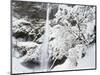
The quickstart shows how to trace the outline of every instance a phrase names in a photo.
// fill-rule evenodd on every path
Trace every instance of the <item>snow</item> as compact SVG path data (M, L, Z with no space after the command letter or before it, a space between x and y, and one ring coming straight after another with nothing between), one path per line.
M21 64L22 60L21 59L17 59L13 57L12 60L12 72L15 73L24 73L33 72L33 70L27 68L22 65Z
M62 4L58 6L58 10L55 15L55 18L53 18L55 24L51 24L55 26L53 26L48 25L52 22L49 21L49 17L50 9L49 11L50 6L48 5L47 11L45 25L44 23L43 28L40 27L37 23L35 27L34 25L36 24L33 24L29 21L28 21L26 17L24 18L16 19L18 18L13 17L12 22L13 24L12 29L13 33L19 32L28 33L27 36L31 35L35 35L35 40L31 41L25 40L27 41L20 40L13 37L12 40L13 47L12 51L16 53L12 55L18 56L16 57L12 56L12 67L13 73L24 73L33 72L48 71L48 63L49 59L56 61L56 59L62 59L65 55L67 59L66 60L63 64L55 66L52 64L49 69L51 70L49 71L56 71L67 70L86 69L95 68L95 44L90 46L87 48L87 41L89 41L89 44L93 39L94 41L95 37L91 37L92 35L95 36L94 32L95 20L94 16L95 17L94 13L95 9L93 11L92 7L88 12L88 7L86 6L77 6L73 7L66 5L62 5ZM34 68L32 67L31 69L24 66L20 63L27 61L28 60L32 60L35 62L33 59L36 59L36 63L37 62L39 62L38 67L39 65L38 69L37 66L33 63L32 63L33 67L34 65L36 66L36 68ZM37 34L41 34L40 38L37 39ZM85 57L82 57L82 53L86 53ZM43 43L38 44L36 43L38 41ZM44 33L42 33L42 29L46 32ZM26 54L22 52L26 50ZM28 26L27 27L27 22L30 25ZM51 69L53 65L54 67L55 68ZM42 22L40 22L40 25L41 25ZM25 23L26 23L26 25L22 24ZM24 39L26 38L22 38L20 39ZM83 37L82 35L83 32ZM89 17L88 15L89 13ZM31 26L32 24L33 26ZM82 39L82 43L81 41ZM85 43L84 41L85 39ZM22 53L22 57L21 55ZM51 40L52 39L54 40ZM19 48L16 48L17 47Z
M75 68L78 69L88 69L95 68L95 43L94 45L89 48L88 48L86 56L82 59L81 59L77 62L81 63Z
M70 59L66 59L66 61L64 63L53 68L51 71L56 71L67 70L71 70L84 69L88 69L95 68L95 45L91 46L91 47L87 49L87 52L85 57L78 60L78 64L77 67L74 67L73 64L72 65ZM13 58L13 64L12 62L13 67L12 65L13 71L13 73L23 73L34 72L38 72L41 70L38 71L37 69L36 71L31 69L29 69L25 67L20 64L22 61L21 60L23 59L19 59Z
M86 56L85 57L78 60L78 64L77 67L74 67L71 63L70 59L67 59L64 63L64 64L56 66L53 70L52 68L52 71L56 71L67 70L71 70L84 69L90 69L95 68L95 45L91 46L91 47L87 49Z
M22 46L29 47L33 47L39 45L37 43L31 42L19 42L16 44L20 47Z

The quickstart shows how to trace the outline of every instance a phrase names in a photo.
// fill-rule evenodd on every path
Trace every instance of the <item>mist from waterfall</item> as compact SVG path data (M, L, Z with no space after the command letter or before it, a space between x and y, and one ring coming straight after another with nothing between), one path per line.
M48 40L49 36L48 38L49 34L49 13L50 11L49 4L48 2L47 7L46 19L45 28L45 33L44 40L41 51L41 58L40 62L41 66L41 71L47 71L48 69L48 63L49 57L48 50L48 46L49 38Z

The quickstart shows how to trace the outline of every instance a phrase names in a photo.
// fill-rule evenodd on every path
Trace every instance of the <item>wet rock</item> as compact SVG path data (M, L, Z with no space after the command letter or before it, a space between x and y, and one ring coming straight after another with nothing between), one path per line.
M33 69L37 67L40 67L40 63L37 59L36 61L33 57L33 59L31 59L21 63L24 67L26 67L30 69Z

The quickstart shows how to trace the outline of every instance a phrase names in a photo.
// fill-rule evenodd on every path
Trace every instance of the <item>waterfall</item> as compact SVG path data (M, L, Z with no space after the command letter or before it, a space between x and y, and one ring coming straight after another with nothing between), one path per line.
M50 11L49 4L48 2L47 7L46 19L45 28L45 35L44 33L45 37L44 35L44 40L41 50L41 58L40 56L41 60L40 59L41 67L41 71L47 71L48 69L48 62L49 58L48 49L48 44L49 40L48 42L49 38L48 40L49 36L48 38L49 34L49 29L48 31L49 27L49 13Z

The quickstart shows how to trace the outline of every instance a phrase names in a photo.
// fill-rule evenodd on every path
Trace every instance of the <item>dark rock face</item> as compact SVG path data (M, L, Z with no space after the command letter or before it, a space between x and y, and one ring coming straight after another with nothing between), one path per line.
M19 58L25 56L27 53L26 49L24 48L26 47L19 47L15 45L14 47L15 51L19 53L19 56L16 58Z
M40 63L37 59L36 61L34 58L32 60L28 60L24 62L20 63L25 67L26 67L30 69L33 69L37 67L40 67Z
M12 35L17 39L21 38L22 39L25 41L32 41L34 39L34 35L28 35L28 33L22 32L17 32Z
M25 50L21 52L22 55L20 56L23 56L27 54L27 51Z
M86 53L82 53L82 58L85 57Z
M66 61L67 57L63 56L63 58L61 59L57 59L54 64L52 68L52 70L55 66L60 65L64 63ZM53 65L54 60L50 59L49 62L49 67L51 67L52 63Z
M55 17L56 12L57 14L58 8L56 5L55 7L51 9L50 15L50 19L56 18Z
M20 38L27 38L27 35L29 34L22 32L17 32L12 35L17 39Z
M72 20L71 23L72 26L75 26L77 24L76 20Z
M33 40L35 41L38 39L44 34L44 30L42 32L39 32L40 29L37 29L35 30L35 34L33 34L32 35L27 32L16 32L16 33L13 33L13 35L16 39L18 39L20 38L23 39L24 41L33 41ZM37 34L40 33L40 34ZM35 40L34 40L35 39Z
M88 44L91 45L95 43L96 43L96 24L94 27L93 34L89 36L92 38L94 36L93 40Z

